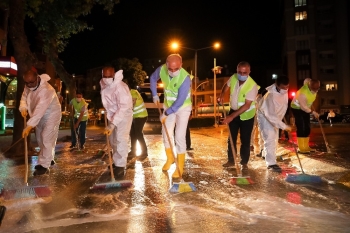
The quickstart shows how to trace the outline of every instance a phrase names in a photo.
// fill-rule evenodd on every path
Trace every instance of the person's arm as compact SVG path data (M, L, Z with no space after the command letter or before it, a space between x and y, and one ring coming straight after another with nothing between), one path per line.
M307 102L306 96L304 94L300 94L298 98L298 100L301 110L302 110L307 113L312 113L312 110L308 107Z
M158 96L157 89L157 82L160 78L160 71L162 66L159 67L151 74L150 79L150 88L152 93L152 97L154 96Z
M124 86L120 86L116 91L116 93L112 95L115 96L116 96L115 103L117 106L118 107L117 110L111 118L110 120L113 125L116 126L124 119L126 114L125 113L133 106L130 106L132 99L129 88Z
M224 124L227 124L231 122L232 120L246 111L250 108L251 104L255 99L258 93L258 89L256 84L246 95L245 103L235 111L226 117L223 121Z
M179 88L177 99L174 102L171 107L170 107L165 111L165 115L168 115L176 112L181 107L188 96L189 91L191 86L191 80L189 76L188 75L182 84Z
M78 128L79 124L81 121L81 120L83 117L86 110L86 105L84 105L81 110L79 116L78 120L77 121L74 126L75 129Z
M277 105L274 100L275 98L274 94L270 93L268 93L264 100L263 104L260 109L261 112L272 125L277 128L284 130L288 127L282 120L280 120L276 114L276 107Z

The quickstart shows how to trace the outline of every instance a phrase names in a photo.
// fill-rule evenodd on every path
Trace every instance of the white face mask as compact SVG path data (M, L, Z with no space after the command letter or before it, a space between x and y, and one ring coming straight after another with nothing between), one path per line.
M168 70L168 72L171 77L175 77L179 75L180 71L181 70L178 70L174 72L172 72Z
M111 85L113 83L114 79L115 78L103 78L104 83L107 85Z
M280 89L279 93L280 91L280 94L287 94L288 93L288 89Z
M34 91L37 87L32 87L28 89L32 90L30 91Z

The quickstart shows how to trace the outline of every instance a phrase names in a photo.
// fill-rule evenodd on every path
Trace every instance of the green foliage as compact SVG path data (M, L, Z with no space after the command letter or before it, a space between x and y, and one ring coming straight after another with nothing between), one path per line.
M110 14L112 14L114 5L120 2L118 0L27 0L27 15L30 17L37 28L43 41L43 49L47 54L50 48L54 48L58 53L63 51L67 44L72 34L76 34L84 30L89 30L93 29L84 21L84 16L90 14L92 9L96 4L103 5L105 10Z
M130 88L134 88L139 85L143 84L143 83L147 76L146 72L142 70L142 65L137 58L130 59L124 58L120 58L111 62L112 66L117 70L115 71L122 69L124 78L123 81L127 83L128 84Z

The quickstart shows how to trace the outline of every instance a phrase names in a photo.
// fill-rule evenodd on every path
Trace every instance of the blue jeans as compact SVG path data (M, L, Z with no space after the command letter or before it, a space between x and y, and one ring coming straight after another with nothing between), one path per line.
M80 121L79 125L76 131L77 135L78 135L79 141L81 147L84 146L86 137L86 125L87 121ZM71 127L71 131L72 145L74 145L75 146L77 141L75 132L74 131L74 126L78 120L77 118L74 118L74 123Z
M232 137L234 148L237 154L237 140L238 132L240 132L240 136L241 144L240 153L241 159L240 164L244 165L248 163L250 156L250 147L251 135L254 123L254 117L248 120L244 120L244 121L240 119L240 116L238 116L232 120L229 124L230 132ZM234 162L233 152L232 151L230 142L230 138L228 138L228 150L227 148L228 156L228 161L233 162ZM229 113L230 114L234 112L235 111L231 109Z

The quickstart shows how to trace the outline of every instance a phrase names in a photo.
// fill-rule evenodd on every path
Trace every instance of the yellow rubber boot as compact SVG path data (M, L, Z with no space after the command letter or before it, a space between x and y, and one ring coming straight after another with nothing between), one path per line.
M305 148L306 148L311 152L315 152L316 150L317 149L310 148L309 145L309 137L308 137L306 138L305 139Z
M177 157L178 169L175 169L175 172L173 173L172 178L180 178L178 177L182 176L184 168L185 158L185 154L178 154ZM181 175L179 173L180 171Z
M299 137L297 138L298 142L298 152L301 153L310 153L310 150L307 149L309 148L305 146L306 141L305 139L307 138L303 138Z
M172 149L170 148L166 148L166 152L167 160L165 164L163 166L162 170L165 171L169 170L170 166L174 163L174 157L172 151Z

